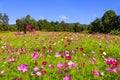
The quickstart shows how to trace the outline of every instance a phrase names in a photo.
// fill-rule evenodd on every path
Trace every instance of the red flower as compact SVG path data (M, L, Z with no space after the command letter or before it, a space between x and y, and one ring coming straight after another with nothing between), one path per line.
M101 55L103 52L103 50L100 50Z
M71 60L71 56L66 56L66 60Z
M82 61L81 66L84 67L85 63L83 62Z
M46 65L47 63L47 61L43 61L42 64L42 65Z
M23 80L23 78L19 78L19 80Z
M46 74L46 70L44 70L42 71L41 72L42 75Z
M68 47L66 46L68 45L64 45L64 48Z
M81 47L80 50L81 51L85 50Z
M43 47L42 50L45 50L46 48L47 47Z
M69 66L67 62L65 62L64 65L66 67L68 67Z
M69 43L71 43L71 40L69 39L66 41Z

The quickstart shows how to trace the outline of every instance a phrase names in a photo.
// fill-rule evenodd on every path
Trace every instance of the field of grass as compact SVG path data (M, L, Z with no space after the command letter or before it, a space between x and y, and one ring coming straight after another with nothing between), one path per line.
M113 35L97 34L83 34L79 33L59 32L36 32L35 34L29 33L24 35L22 34L14 33L10 32L6 33L0 33L0 80L119 80L120 78L120 36Z

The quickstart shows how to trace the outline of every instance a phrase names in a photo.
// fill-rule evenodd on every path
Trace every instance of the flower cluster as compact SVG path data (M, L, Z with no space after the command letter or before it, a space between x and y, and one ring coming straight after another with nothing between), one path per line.
M27 71L28 71L28 65L26 64L22 64L17 67L19 71L22 71L23 73Z

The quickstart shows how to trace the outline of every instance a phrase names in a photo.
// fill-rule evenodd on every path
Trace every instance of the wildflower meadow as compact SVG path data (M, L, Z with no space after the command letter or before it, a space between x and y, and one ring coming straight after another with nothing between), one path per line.
M60 32L40 32L30 33L24 34L20 32L6 32L2 33L1 31L0 36L0 80L119 80L120 78L120 37L119 35L99 34L84 34L80 33Z

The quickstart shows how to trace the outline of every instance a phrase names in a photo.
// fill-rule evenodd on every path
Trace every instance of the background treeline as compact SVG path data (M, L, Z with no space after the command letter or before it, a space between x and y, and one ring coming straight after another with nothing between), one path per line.
M64 31L69 32L75 32L90 33L105 33L116 34L120 34L120 16L115 13L115 11L111 10L109 10L105 12L101 18L97 18L89 24L80 24L79 22L73 23L66 23L63 21L60 22L56 21L52 21L50 22L45 19L43 20L41 19L37 21L29 15L25 15L27 16L16 20L16 24L12 25L9 24L8 21L9 23L9 18L7 14L3 13L5 14L0 13L0 31L24 31L25 34L27 31L26 27L27 25L31 25L33 27L31 28L35 30L46 31L53 31L60 32Z

